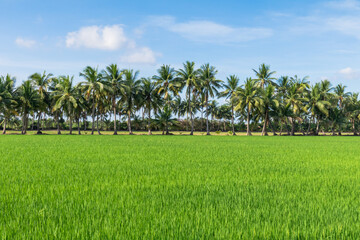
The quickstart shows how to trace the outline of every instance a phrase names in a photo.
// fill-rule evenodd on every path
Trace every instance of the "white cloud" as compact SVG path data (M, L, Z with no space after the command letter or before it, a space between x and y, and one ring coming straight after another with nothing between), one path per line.
M154 52L148 47L138 46L134 40L128 38L125 33L121 25L117 25L107 26L103 27L94 25L96 26L88 26L80 28L78 31L68 33L66 37L66 46L69 48L84 48L105 50L114 51L119 51L120 57L120 61L126 63L154 64L156 63L156 57L160 55Z
M330 30L337 31L346 35L352 36L357 38L360 39L360 17L356 16L342 16L344 17L328 18L325 23L326 25Z
M66 47L73 47L77 48L81 47L88 48L106 50L116 50L125 47L129 41L125 35L123 28L119 25L114 25L108 26L103 27L97 26L89 26L80 28L78 31L68 33L66 39Z
M210 21L194 21L182 22L180 23L176 22L174 17L168 16L159 16L150 18L150 25L153 25L167 29L167 30L178 34L187 39L194 41L216 43L229 43L242 42L265 38L269 37L273 35L272 29L266 28L237 28L225 25Z
M293 33L302 34L320 35L331 32L349 36L356 38L360 40L360 17L359 13L360 9L360 1L352 0L344 0L340 1L330 1L320 5L322 8L317 8L310 14L306 16L296 17L292 20L295 24L291 25L289 31Z
M142 48L135 49L135 50L121 57L120 60L121 62L130 63L138 63L151 64L155 64L156 62L156 56L159 54L154 53L150 48L146 47L142 47Z
M325 5L332 8L339 10L339 9L348 10L360 10L360 5L359 1L353 0L344 0L340 1L331 1L326 3Z
M359 79L360 77L360 72L351 68L352 67L346 67L346 68L339 70L337 74L336 78L342 80L350 80Z
M339 73L344 74L351 74L355 71L351 68L349 67L342 69L339 71Z
M21 47L30 48L34 47L36 43L36 41L28 39L23 39L25 38L18 37L15 41L16 44Z

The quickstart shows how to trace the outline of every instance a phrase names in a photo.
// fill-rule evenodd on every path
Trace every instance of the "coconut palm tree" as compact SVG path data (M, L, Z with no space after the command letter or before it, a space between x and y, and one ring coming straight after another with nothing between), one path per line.
M295 123L296 119L300 119L300 114L302 111L306 111L306 106L305 102L309 100L307 98L303 96L302 91L302 87L301 89L297 83L292 82L289 89L288 90L285 97L285 103L292 108L293 116L290 118L292 127L291 130L291 135L294 136L295 134Z
M28 81L25 81L16 89L15 96L17 100L17 106L22 116L22 134L26 134L27 130L28 119L28 115L30 111L37 110L41 103L41 98L38 91L36 90L35 89L33 85L31 80L26 80Z
M33 83L34 86L36 87L40 97L40 105L38 109L39 110L38 114L37 133L38 134L42 134L41 129L41 118L42 114L45 110L47 108L48 102L48 88L53 76L51 73L47 74L45 70L42 74L40 73L36 73L32 74L29 78Z
M217 79L216 80L216 75L218 72L215 67L212 66L208 63L201 66L199 72L199 82L200 82L199 86L203 92L204 93L204 97L206 116L206 125L207 135L210 135L208 117L209 116L208 111L208 105L209 97L213 98L214 96L218 96L219 94L218 89L222 87L222 81Z
M253 69L254 73L255 71L256 79L253 80L256 80L258 84L261 88L264 88L265 86L270 84L275 85L275 83L273 80L277 79L273 77L272 76L277 72L273 71L270 71L270 66L263 63L263 64L260 65L258 70Z
M14 104L16 103L14 99L15 83L16 79L8 74L5 76L0 76L0 114L4 115L3 116L3 119L2 123L3 127L3 134L6 134L6 131L7 123L10 119L12 115L17 115L17 112L15 111Z
M73 119L75 114L75 110L78 106L76 93L77 95L77 89L74 87L73 82L74 77L72 76L60 76L59 78L59 82L55 87L54 97L55 101L56 101L54 106L53 107L53 111L56 111L62 109L62 111L66 114L69 119L69 126L70 134L72 134L72 129Z
M95 127L95 111L100 100L106 90L110 89L104 84L103 80L103 76L98 70L98 68L95 68L88 66L80 73L80 76L84 78L85 80L86 81L80 82L80 85L83 89L87 100L92 102L92 130L91 135L95 134L94 133Z
M164 98L165 102L169 108L170 104L171 95L176 96L178 95L179 91L181 88L181 84L176 77L176 71L169 65L162 65L157 71L157 75L154 75L153 78L156 82L157 87L158 85L157 93L165 97Z
M106 67L105 71L103 74L105 77L107 85L109 86L111 91L109 91L110 96L111 98L112 106L114 117L114 135L117 135L117 125L116 118L117 114L116 109L116 100L118 97L120 93L120 89L122 89L126 86L124 86L123 77L123 71L122 71L118 68L117 64L110 64L110 65Z
M195 68L195 63L193 62L188 61L183 64L183 69L181 69L177 71L177 75L183 87L187 86L186 87L186 93L188 104L188 112L190 115L191 127L191 131L190 135L193 135L194 130L193 111L191 105L191 94L195 94L193 93L197 91L195 89L198 85L198 80L199 70Z
M141 80L141 90L142 98L144 102L144 105L147 110L148 114L148 123L147 121L148 134L150 135L152 134L151 129L151 110L152 110L156 113L159 108L162 104L160 97L157 93L157 84L149 78L144 78L142 79ZM168 135L168 128L166 125L166 132Z
M265 89L261 89L259 92L260 100L260 107L263 113L264 117L264 122L262 132L262 136L266 136L268 135L267 130L267 126L269 122L269 112L279 106L279 102L276 95L275 94L275 87L272 85L268 85Z
M222 97L224 97L229 100L229 101L231 105L231 119L232 129L233 135L236 135L234 125L234 105L233 100L235 93L236 90L239 86L239 78L235 75L229 75L231 76L227 77L227 81L224 85L225 90L219 95Z
M250 129L250 116L253 108L258 107L260 103L259 92L259 90L257 86L257 80L251 79L252 78L247 78L244 85L244 88L240 87L236 90L234 97L234 102L236 105L235 110L241 110L245 108L246 108L247 114L247 136L251 136L252 135Z
M170 109L169 109L167 105L165 105L164 109L159 111L156 115L155 123L162 131L162 135L164 135L166 127L169 126L176 125L176 119L174 118L172 118L172 113Z
M139 94L141 91L140 85L142 81L138 80L139 71L135 71L131 69L126 69L128 70L124 70L124 88L121 89L120 94L122 99L124 103L124 110L126 111L128 119L128 130L130 135L132 135L133 134L131 126L131 116L133 111L140 96Z
M84 111L86 116L86 112L88 109L88 103L82 91L82 88L78 86L76 86L75 89L75 93L74 95L77 103L77 107L74 108L74 117L77 123L78 131L78 135L81 135L80 124L81 126L80 121L81 119L84 115ZM86 123L86 121L84 121L84 126ZM84 127L85 129L85 126Z
M335 87L334 92L335 96L338 101L339 108L342 110L343 109L343 105L344 99L348 97L349 95L350 97L350 93L349 92L345 92L346 86L342 85L343 84L339 84Z
M319 117L321 113L327 115L329 114L328 107L330 106L330 102L329 102L322 97L322 95L321 88L319 83L318 83L311 87L310 91L307 96L308 102L306 107L307 107L311 114L311 118L309 123L309 127L307 133L309 136L310 127L312 122L316 117L317 119L317 125L315 134L318 135L320 118Z
M351 93L344 99L343 103L345 111L345 115L347 116L351 123L354 137L355 136L358 135L356 129L355 125L356 121L360 119L360 103L358 99L359 94L357 93Z
M56 90L56 86L60 83L59 77L53 77L51 82L49 85L49 91L52 93L48 96L50 96L50 101L49 99L50 105L51 107L52 105L51 113L52 113L55 120L56 121L57 133L59 135L61 134L60 123L60 119L62 115L62 113L61 109L56 109L58 110L54 111L53 107L55 104L57 99L55 99L54 95Z

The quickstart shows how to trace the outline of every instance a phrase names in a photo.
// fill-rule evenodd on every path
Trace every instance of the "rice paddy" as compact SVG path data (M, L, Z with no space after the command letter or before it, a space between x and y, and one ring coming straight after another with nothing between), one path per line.
M0 136L0 239L174 239L264 239L297 239L302 238L317 239L360 238L360 137L284 137L204 136L84 136L58 136L54 135L40 136Z

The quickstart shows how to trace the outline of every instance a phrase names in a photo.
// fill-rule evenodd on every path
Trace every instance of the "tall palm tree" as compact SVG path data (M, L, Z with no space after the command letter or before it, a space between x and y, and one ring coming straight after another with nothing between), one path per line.
M56 87L60 82L60 81L59 77L53 77L51 82L49 86L49 91L52 93L48 96L50 96L50 106L52 106L52 107L51 111L56 122L57 132L58 136L59 135L61 134L60 123L60 119L62 115L62 113L61 109L54 111L53 107L55 104L57 100L54 96L55 96Z
M345 111L345 114L349 119L352 125L353 134L354 136L358 135L356 129L355 125L356 121L360 119L360 105L359 98L358 100L359 94L357 93L352 93L347 96L343 102L344 107Z
M345 98L346 98L351 95L350 94L349 92L345 92L346 86L342 85L343 84L339 84L335 87L334 92L336 97L338 101L339 107L341 110L343 107L343 103Z
M234 101L236 105L235 110L241 110L245 108L246 108L247 114L247 136L251 136L252 135L250 129L250 116L253 108L258 107L260 103L259 92L257 85L257 81L253 79L249 78L247 78L244 85L244 88L240 87L236 90L234 97Z
M255 71L256 78L257 79L255 79L260 87L264 89L265 85L269 85L270 84L275 85L275 83L273 80L277 79L271 76L277 72L273 71L270 71L270 66L263 63L263 64L260 65L258 70L253 69L254 73Z
M39 106L41 103L41 98L39 94L35 89L33 85L31 80L27 80L22 83L16 90L15 95L17 99L18 107L22 115L22 134L26 134L27 130L28 119L28 115L32 110L36 110Z
M195 68L195 63L193 62L188 61L183 64L183 69L181 69L177 71L177 75L182 84L182 86L186 87L186 93L188 104L188 112L190 115L191 127L191 131L190 135L193 135L194 129L193 113L191 105L191 94L194 93L194 89L198 86L198 78L199 70Z
M74 117L77 123L78 127L78 135L81 135L80 124L81 126L80 121L84 114L85 111L85 115L88 108L88 103L86 99L80 86L75 86L75 94L74 94L76 101L77 105L74 109ZM84 126L86 122L84 120Z
M31 79L39 94L41 102L40 103L38 117L37 130L37 134L42 134L41 129L41 116L47 107L48 103L47 101L48 95L48 88L53 76L51 73L47 74L45 70L42 74L40 73L35 73L30 76L29 79Z
M316 117L317 119L317 126L315 134L317 135L319 130L319 120L320 122L319 116L321 113L327 115L328 115L329 112L327 108L330 106L330 103L326 100L323 99L321 90L320 85L319 83L318 83L311 87L309 94L308 92L307 100L308 99L307 107L310 111L311 115L311 118L309 123L309 127L307 133L309 136L310 127L312 122Z
M133 111L140 96L139 94L141 90L140 85L141 81L139 80L138 79L139 71L135 71L131 69L126 69L128 70L124 70L124 87L120 92L122 98L124 103L124 108L127 114L128 120L128 130L130 135L132 135L133 134L131 126L131 115Z
M122 78L123 76L123 71L122 71L118 68L117 64L110 64L110 65L106 67L105 73L104 73L107 85L111 87L111 91L109 91L109 92L111 96L112 105L114 117L114 135L117 135L117 125L116 118L117 114L116 109L116 100L120 93L120 89L124 89L124 83Z
M3 134L6 134L6 130L7 124L12 115L16 115L17 113L15 110L14 105L15 101L14 99L15 83L16 79L8 74L5 76L0 76L0 112L3 116L3 123L2 121L3 127Z
M77 95L76 97L77 92L76 88L73 85L73 81L74 77L66 76L60 76L59 79L59 83L56 85L55 90L54 97L56 100L55 104L53 108L53 111L58 111L56 110L62 109L66 114L69 119L69 126L70 134L72 134L72 126L73 120L75 113L75 109L76 109L78 105L77 100Z
M260 93L260 107L264 115L264 121L262 133L262 136L266 136L268 135L267 130L267 126L269 122L269 112L279 106L279 102L276 95L275 94L275 87L272 85L268 85L266 88L261 90Z
M177 96L181 87L181 84L176 77L176 72L173 68L168 65L162 65L157 71L157 75L154 75L153 78L155 80L158 87L158 94L160 94L164 96L165 103L169 108L170 104L171 95L176 96Z
M291 135L295 135L295 121L300 118L299 116L302 111L306 111L306 107L305 102L309 100L307 98L303 96L302 91L298 84L292 82L285 97L285 103L292 108L293 115L291 118L291 126L292 124Z
M104 84L103 79L103 75L99 72L97 68L92 68L94 67L87 66L80 74L80 76L84 78L86 80L84 82L80 82L80 86L82 86L84 90L85 94L87 100L91 100L92 102L92 130L91 135L95 134L94 133L95 127L95 111L98 103L103 95L104 92L108 89L106 85Z
M157 93L157 84L149 78L145 78L141 79L141 92L145 107L147 109L148 113L148 124L147 122L148 134L150 135L152 134L151 129L151 110L154 110L155 114L157 110L161 105L161 100L158 94ZM167 135L168 133L168 127L166 126Z
M236 135L235 131L234 122L234 104L233 100L235 93L236 90L239 86L239 78L235 75L229 75L231 76L227 77L227 83L223 85L225 89L222 93L221 91L221 97L225 97L225 98L230 100L231 106L231 119L232 129L233 135Z
M218 89L222 87L222 81L217 79L216 80L216 75L218 72L215 67L209 65L211 64L208 63L201 66L199 72L200 87L201 87L204 93L205 100L205 104L206 118L207 116L206 123L207 135L210 135L209 127L208 110L208 105L209 97L213 98L214 96L218 96L219 94Z

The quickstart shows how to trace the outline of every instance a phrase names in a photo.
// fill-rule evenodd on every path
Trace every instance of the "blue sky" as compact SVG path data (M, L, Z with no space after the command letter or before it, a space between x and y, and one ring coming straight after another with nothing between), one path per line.
M19 83L33 73L45 70L56 75L62 74L73 75L80 81L78 74L86 65L103 67L111 63L117 63L124 68L132 68L140 70L141 76L152 76L161 64L170 64L177 69L186 60L195 61L198 66L208 62L218 68L220 80L231 74L236 74L243 80L254 75L252 69L263 63L269 64L277 76L286 75L310 76L311 83L327 78L334 84L341 83L347 85L349 91L360 91L360 1L351 0L333 1L278 1L274 0L242 1L157 1L84 1L80 0L72 1L0 0L0 8L3 12L0 16L0 75L8 73L17 77Z

